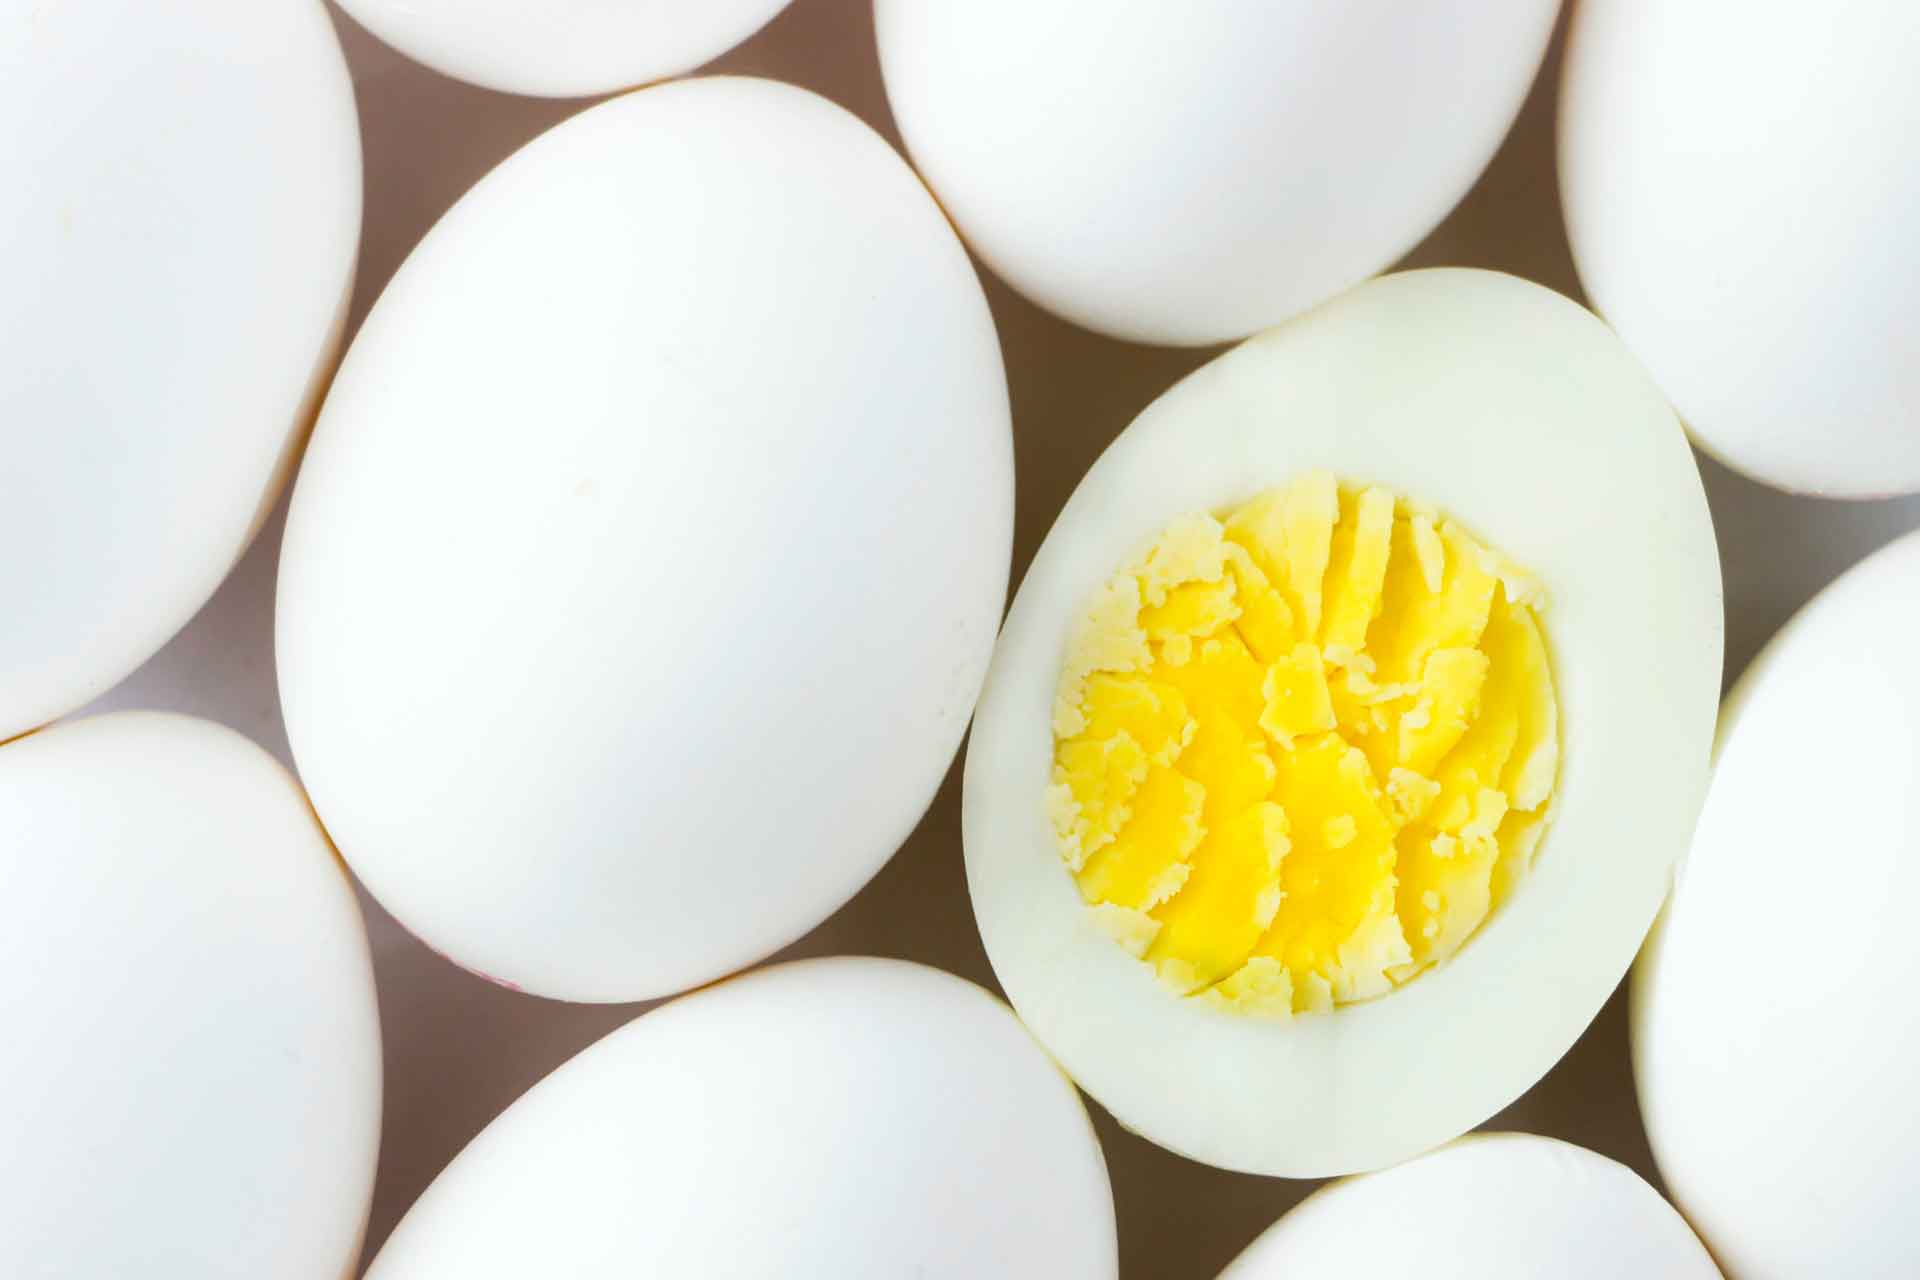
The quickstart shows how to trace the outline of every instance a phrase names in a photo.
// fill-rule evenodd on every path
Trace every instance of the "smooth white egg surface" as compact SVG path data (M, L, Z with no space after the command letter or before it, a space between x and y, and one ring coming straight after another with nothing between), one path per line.
M1723 708L1713 779L1693 845L1634 975L1631 1027L1637 1090L1654 1155L1671 1194L1731 1274L1753 1277L1920 1274L1920 1231L1910 1207L1920 1188L1920 1116L1913 1104L1920 1035L1907 1011L1920 980L1920 951L1904 908L1920 889L1920 533L1873 554L1814 599L1752 663ZM1787 952L1760 960L1762 940L1778 940Z
M1436 270L1384 277L1227 352L1163 394L1116 439L1074 492L1037 554L1006 622L969 746L962 808L969 889L991 963L1014 1006L1072 1076L1126 1126L1181 1154L1225 1168L1297 1177L1357 1172L1401 1160L1468 1131L1531 1086L1579 1036L1627 970L1685 849L1704 787L1721 670L1721 593L1715 544L1699 477L1680 427L1655 388L1603 324L1560 294L1486 271ZM1383 993L1334 989L1338 1007L1280 1018L1255 1017L1179 991L1115 941L1111 911L1083 901L1051 820L1056 689L1101 585L1179 516L1221 512L1301 476L1320 472L1420 499L1526 567L1537 596L1558 708L1558 766L1544 836L1506 899L1448 960ZM1350 874L1337 849L1356 834L1345 817L1307 824L1293 794L1300 755L1269 743L1296 859L1314 858L1336 882ZM1293 884L1283 858L1278 903L1317 886ZM1378 798L1397 778L1354 783ZM1204 879L1204 844L1188 869Z
M1720 1272L1685 1222L1648 1184L1626 1166L1569 1143L1523 1134L1478 1134L1393 1168L1328 1185L1288 1212L1222 1273L1222 1280L1278 1280L1309 1276L1339 1276L1349 1280L1393 1280L1414 1274L1434 1280L1612 1280L1623 1277L1669 1280L1718 1280Z
M0 846L8 872L0 903L0 1074L9 1100L0 1115L0 1271L9 1277L241 1276L334 1279L352 1273L365 1227L380 1135L381 1039L367 939L353 890L293 779L263 751L233 732L201 720L151 713L124 713L63 724L0 748Z
M337 349L355 270L361 211L361 156L352 88L330 21L320 0L187 0L158 6L141 0L21 1L0 14L0 413L0 742L82 706L140 665L195 613L238 559L281 488Z
M1077 0L975 0L962 4L876 0L877 36L889 102L914 161L975 251L1015 289L1045 308L1094 331L1138 341L1190 345L1238 338L1296 313L1386 267L1424 236L1469 189L1518 112L1555 23L1558 0L1456 0L1384 10L1330 1L1109 6L1096 15Z
M585 1001L653 997L716 978L791 942L842 904L881 866L918 820L953 758L984 675L1005 593L1012 528L1012 454L1006 386L992 320L965 252L908 167L864 123L808 92L763 81L712 78L649 89L578 114L511 157L455 205L406 262L366 322L329 397L291 507L279 580L276 651L291 748L323 821L362 881L405 926L459 963L535 993Z
M521 0L342 0L342 7L383 41L440 73L499 91L550 97L584 96L622 89L689 71L746 39L783 9L789 0L565 0L535 4Z
M1843 498L1920 492L1920 255L1914 252L1914 227L1920 224L1920 166L1912 161L1920 126L1920 9L1902 0L1852 0L1824 6L1665 3L1661 0L1588 0L1576 7L1567 48L1560 112L1560 179L1570 240L1585 291L1654 375L1699 443L1729 467L1781 488Z
M1115 1222L1103 1157L1077 1094L1003 1004L977 987L939 971L898 961L842 958L780 965L680 999L617 1030L555 1071L495 1120L439 1177L396 1229L368 1273L375 1280L529 1276L876 1277L1113 1276L1116 1272Z

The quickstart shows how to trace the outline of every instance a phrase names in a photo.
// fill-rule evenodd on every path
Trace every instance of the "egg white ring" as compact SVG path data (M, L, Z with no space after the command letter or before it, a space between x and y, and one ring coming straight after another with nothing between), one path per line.
M1583 1031L1629 966L1690 836L1704 788L1721 671L1721 584L1710 518L1694 461L1671 410L1602 322L1555 292L1493 272L1445 269L1383 277L1242 345L1190 375L1146 409L1087 473L1042 545L1009 613L974 727L965 773L963 830L970 893L992 966L1016 1009L1074 1078L1125 1126L1178 1153L1223 1168L1300 1178L1356 1172L1393 1163L1459 1135L1492 1115L1541 1077ZM1551 596L1542 621L1554 664L1564 740L1554 822L1517 893L1450 962L1381 1000L1281 1025L1222 1013L1176 998L1097 927L1065 870L1042 801L1051 771L1050 709L1069 635L1095 589L1175 515L1234 504L1311 467L1394 489L1436 506L1539 575Z

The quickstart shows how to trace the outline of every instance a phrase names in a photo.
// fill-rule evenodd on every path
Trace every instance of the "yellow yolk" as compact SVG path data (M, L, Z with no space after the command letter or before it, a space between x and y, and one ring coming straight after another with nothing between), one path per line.
M1455 953L1525 876L1548 821L1558 760L1558 715L1549 661L1536 614L1544 595L1533 578L1453 524L1380 488L1350 489L1313 472L1223 514L1184 516L1095 596L1067 658L1054 713L1054 776L1047 803L1062 855L1097 923L1176 991L1241 1014L1282 1016L1380 996Z

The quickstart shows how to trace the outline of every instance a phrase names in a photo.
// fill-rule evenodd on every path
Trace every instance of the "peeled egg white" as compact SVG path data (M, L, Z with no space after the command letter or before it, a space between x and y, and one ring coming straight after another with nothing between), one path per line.
M971 984L924 966L879 959L830 959L777 966L680 999L634 1021L574 1057L502 1114L431 1185L388 1240L369 1272L370 1279L681 1276L979 1277L992 1275L1113 1276L1117 1269L1114 1215L1103 1158L1078 1096L1002 1003Z
M962 808L969 889L991 963L1012 1004L1072 1076L1125 1125L1171 1150L1217 1166L1292 1177L1352 1173L1401 1160L1470 1130L1533 1084L1578 1037L1629 967L1686 844L1704 787L1721 667L1721 597L1716 547L1696 467L1672 411L1602 323L1558 294L1506 275L1449 269L1384 276L1228 352L1164 393L1121 434L1078 486L1039 551L1009 613L971 735ZM1043 803L1052 764L1051 709L1067 643L1096 588L1179 515L1228 507L1313 468L1426 501L1539 575L1550 599L1541 616L1560 704L1562 756L1554 819L1520 887L1450 961L1380 999L1278 1023L1226 1014L1174 995L1098 927L1065 867Z
M341 0L342 8L386 43L442 74L504 92L553 97L585 96L617 90L679 74L715 58L749 37L785 7L789 0L548 0L538 4L520 0Z
M1920 896L1920 534L1914 533L1871 556L1816 597L1752 663L1723 708L1713 777L1694 842L1634 976L1631 1026L1637 1089L1653 1151L1672 1196L1732 1274L1753 1278L1828 1275L1890 1276L1920 1274L1920 1227L1910 1209L1920 1190L1920 1116L1912 1097L1920 1069L1920 1035L1907 1012L1920 985L1920 958L1908 906Z
M368 945L353 890L293 779L265 752L226 728L175 715L124 713L63 724L0 748L0 846L7 870L0 906L0 1073L9 1101L0 1113L0 1273L9 1276L253 1276L337 1280L356 1264L373 1182L380 1127L381 1042Z
M888 99L911 155L974 250L1007 282L1038 305L1095 331L1139 341L1192 345L1237 338L1280 321L1384 268L1423 237L1469 189L1516 115L1541 60L1559 0L1456 0L1386 9L1331 0L1112 5L1093 10L1079 0L876 0L877 37Z
M1393 1168L1331 1184L1291 1209L1222 1273L1222 1280L1290 1280L1294 1277L1339 1276L1349 1280L1395 1280L1413 1274L1432 1280L1614 1280L1618 1277L1658 1277L1662 1280L1720 1280L1715 1264L1680 1216L1633 1171L1603 1156L1554 1139L1521 1134L1477 1134Z
M326 11L319 0L181 0L163 5L144 0L23 0L0 17L0 423L0 742L84 705L148 659L201 607L242 553L283 485L336 352L354 276L361 210L361 152L351 84Z
M654 88L584 111L515 154L454 206L403 266L365 323L328 399L292 503L278 584L277 665L291 746L320 816L361 880L410 930L459 963L535 993L577 1000L629 1000L677 991L759 960L827 917L881 866L918 820L956 751L988 662L1008 579L1013 467L1006 386L992 320L965 252L910 169L862 122L809 92L764 81L714 78Z
M1782 488L1848 498L1920 491L1920 256L1913 247L1920 220L1920 167L1913 158L1920 127L1920 9L1905 0L1853 0L1831 5L1674 4L1663 0L1582 0L1570 29L1560 111L1560 182L1571 242L1585 291L1654 375L1701 446L1733 469Z

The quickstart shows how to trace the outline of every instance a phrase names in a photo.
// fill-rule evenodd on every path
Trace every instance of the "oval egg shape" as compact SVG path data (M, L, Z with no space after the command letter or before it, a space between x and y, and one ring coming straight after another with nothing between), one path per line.
M1604 325L1557 293L1486 271L1433 270L1383 277L1226 353L1166 392L1121 433L1078 486L1036 555L1007 620L969 744L962 805L968 885L990 961L1012 1004L1075 1080L1129 1128L1183 1155L1224 1168L1297 1177L1353 1173L1399 1161L1468 1131L1530 1087L1579 1036L1626 972L1684 850L1704 787L1721 664L1721 587L1711 524L1695 463L1671 411ZM1531 869L1458 952L1398 989L1287 1020L1265 1021L1182 996L1115 941L1109 912L1082 899L1052 821L1056 695L1075 635L1109 577L1178 517L1230 509L1298 476L1326 473L1428 502L1527 567L1539 595L1559 719L1557 779ZM1307 825L1286 788L1315 774L1272 746L1294 857L1319 857L1340 878L1341 819ZM1391 775L1363 785L1376 794L1397 781Z
M371 1280L417 1280L562 1274L587 1278L643 1275L949 1277L1020 1274L1097 1277L1117 1273L1113 1209L1101 1150L1077 1095L1003 1004L970 983L922 966L879 959L828 959L775 966L682 998L617 1030L564 1065L493 1121L431 1185L388 1240L368 1273Z
M1762 6L1740 12L1736 32L1717 7L1644 0L1584 0L1570 25L1559 115L1560 183L1570 242L1586 294L1651 371L1700 445L1727 466L1776 487L1846 499L1920 492L1920 257L1912 248L1920 214L1920 167L1912 160L1920 126L1920 10L1902 0L1853 0L1834 6Z
M1037 305L1096 332L1140 342L1193 345L1236 339L1287 318L1382 269L1413 247L1473 185L1520 108L1547 45L1559 0L1455 0L1380 13L1331 0L1281 4L1242 0L1204 6L1127 5L1092 13L1077 0L972 0L964 5L878 0L874 17L888 100L909 152L969 243L994 272Z
M0 1074L14 1103L0 1113L0 1271L10 1276L246 1275L337 1280L355 1267L365 1226L380 1136L381 1039L369 948L354 891L293 779L266 753L235 733L205 721L156 713L122 713L63 724L0 748L0 841L8 876L0 902L0 969L8 1030L0 1040Z
M320 0L189 0L160 6L133 0L11 6L0 28L0 222L7 266L0 296L0 469L6 476L0 530L0 742L83 706L146 661L201 607L244 551L282 488L336 355L354 278L361 212L361 159L352 83Z
M783 9L789 0L622 0L615 4L585 0L529 5L520 0L343 0L342 7L382 40L417 61L445 75L502 92L552 97L588 96L623 89L687 72L744 41Z
M1669 1191L1731 1274L1747 1277L1910 1274L1920 1267L1920 1231L1907 1207L1920 1192L1920 1118L1912 1104L1912 1083L1920 1068L1920 1035L1905 1012L1920 981L1920 953L1904 909L1920 890L1920 534L1910 534L1859 563L1806 606L1753 662L1724 703L1712 780L1695 838L1635 972L1630 1024L1637 1091L1653 1152ZM1767 939L1790 944L1786 954L1763 961Z
M1552 1139L1521 1134L1474 1134L1402 1165L1325 1186L1288 1212L1222 1273L1221 1280L1278 1280L1300 1276L1340 1276L1348 1280L1392 1280L1414 1274L1434 1280L1529 1280L1547 1275L1572 1280L1609 1280L1621 1276L1660 1277L1664 1280L1719 1280L1720 1272L1684 1220L1633 1170L1585 1149Z
M1012 520L1012 453L1006 386L992 320L964 250L908 167L865 124L810 92L762 81L711 78L653 88L582 112L512 156L457 204L406 261L360 332L326 405L292 503L279 579L276 651L289 740L319 814L355 873L404 925L457 963L540 995L602 1002L658 996L722 976L791 942L846 901L909 834L950 764L984 675L1006 589Z

